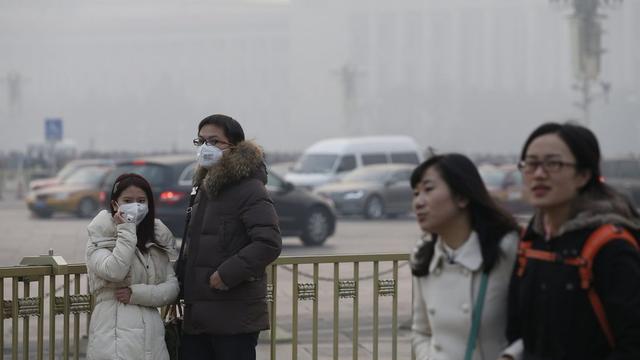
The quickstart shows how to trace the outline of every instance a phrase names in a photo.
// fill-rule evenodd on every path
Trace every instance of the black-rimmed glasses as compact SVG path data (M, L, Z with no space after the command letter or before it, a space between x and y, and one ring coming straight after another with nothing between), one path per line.
M193 139L193 145L197 147L201 146L205 144L212 146L216 146L219 144L227 145L231 145L230 143L220 140L214 138L206 139L205 139L201 137L198 137Z
M546 173L556 173L561 171L564 167L575 166L577 165L574 163L566 162L559 160L546 159L548 160L523 160L518 163L518 169L523 173L529 174L534 173L540 166Z

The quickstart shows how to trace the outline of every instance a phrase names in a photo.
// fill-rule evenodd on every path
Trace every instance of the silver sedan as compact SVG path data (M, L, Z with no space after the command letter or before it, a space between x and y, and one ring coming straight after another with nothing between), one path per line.
M412 194L409 179L415 165L405 164L383 164L367 166L357 169L345 176L341 181L318 187L314 192L329 199L333 202L338 213L345 215L359 214L369 219L377 219L386 216L391 217L409 212L411 208Z

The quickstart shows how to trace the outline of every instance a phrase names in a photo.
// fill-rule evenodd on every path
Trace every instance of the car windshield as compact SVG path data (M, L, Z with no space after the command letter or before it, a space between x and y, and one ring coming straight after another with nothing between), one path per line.
M90 185L95 186L99 185L101 181L105 174L109 169L108 167L83 167L74 172L68 176L64 180L64 184L71 185Z
M78 170L78 166L70 163L66 165L57 173L59 174L56 175L58 179L62 179L63 180L72 175L74 171Z
M297 162L292 171L296 173L328 173L332 171L338 156L333 154L307 154L302 157L299 162Z
M370 168L364 167L359 169L355 170L344 177L342 181L357 181L355 182L364 181L369 181L381 183L385 182L391 175L390 169L380 168Z

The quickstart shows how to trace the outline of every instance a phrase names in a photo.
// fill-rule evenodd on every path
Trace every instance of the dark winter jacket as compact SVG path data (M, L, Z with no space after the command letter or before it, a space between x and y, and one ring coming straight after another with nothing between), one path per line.
M261 150L251 142L244 141L229 150L212 169L198 169L193 182L200 186L192 210L192 215L188 230L188 241L185 249L186 263L183 282L184 298L186 304L184 327L185 332L193 334L202 333L220 335L244 334L269 329L269 324L266 297L266 280L265 268L279 256L281 249L281 239L276 212L265 187L267 177ZM218 290L209 287L209 278L217 270L228 290Z
M576 267L562 264L529 259L522 277L513 276L509 296L509 315L507 335L511 342L521 338L524 342L524 360L545 359L616 360L629 359L640 360L640 253L629 244L621 240L615 240L602 248L595 258L593 269L594 286L603 303L606 315L614 334L616 345L615 349L610 348L585 291L580 286L578 271ZM558 253L565 257L574 257L578 255L590 233L603 224L617 224L629 230L637 237L640 229L640 220L632 216L626 202L619 198L600 200L584 195L574 204L572 217L560 230L558 236L545 240L541 216L535 216L524 234L525 239L533 241L533 248Z

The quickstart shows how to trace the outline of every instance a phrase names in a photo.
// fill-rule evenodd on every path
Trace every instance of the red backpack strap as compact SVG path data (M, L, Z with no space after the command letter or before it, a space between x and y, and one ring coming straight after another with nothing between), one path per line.
M532 242L521 238L518 247L518 265L517 276L522 277L528 261L527 252L532 248Z
M592 284L593 278L593 260L602 247L614 240L622 240L626 241L638 250L638 244L635 238L626 229L610 224L606 224L594 231L589 237L585 243L581 252L581 258L585 261L585 265L578 268L581 281L581 287L588 290L588 296L600 325L612 349L615 345L615 340L610 326L606 317L603 305Z
M561 256L556 252L540 250L532 248L533 242L522 238L520 241L518 248L518 263L517 276L522 277L524 273L528 260L531 259L565 264L582 268L586 265L584 261L581 257L569 258L565 258Z

